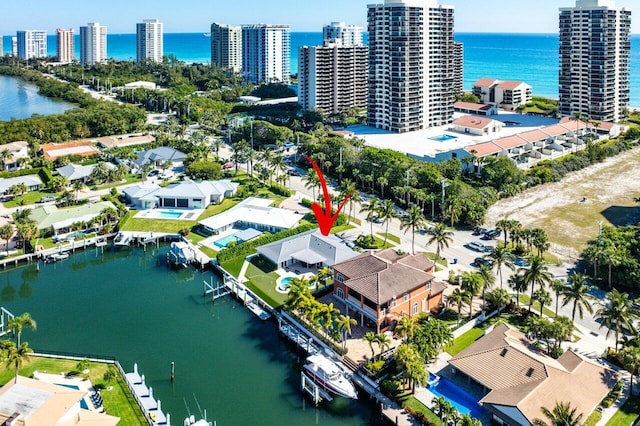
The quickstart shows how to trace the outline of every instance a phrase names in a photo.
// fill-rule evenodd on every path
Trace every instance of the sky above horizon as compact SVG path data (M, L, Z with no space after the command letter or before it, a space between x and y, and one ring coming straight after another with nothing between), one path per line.
M3 2L0 34L13 35L17 30L30 29L43 29L54 35L56 28L78 28L90 22L97 22L107 26L109 34L135 33L135 24L143 19L157 18L163 22L165 33L195 32L208 32L211 22L217 22L236 25L256 23L289 24L294 32L321 32L323 26L333 21L341 21L366 27L367 4L384 2L380 0L239 0L230 2L217 0L186 0L180 3L164 0L111 0L107 2L79 0L29 0L27 9L24 2ZM455 5L456 32L541 33L557 33L559 7L570 7L575 5L575 0L440 0L441 4ZM633 9L638 0L616 0L616 6ZM632 16L632 33L640 35L640 17Z

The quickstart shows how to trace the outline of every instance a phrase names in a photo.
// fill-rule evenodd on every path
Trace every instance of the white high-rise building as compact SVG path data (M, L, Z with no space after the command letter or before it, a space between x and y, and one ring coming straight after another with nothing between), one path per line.
M25 30L16 32L16 54L20 59L27 60L33 58L43 58L47 56L47 35L46 31L40 30Z
M616 122L624 118L625 112L630 100L630 42L631 10L616 7L614 0L576 0L576 7L560 8L559 29L559 58L560 62L559 81L559 110L562 116L570 116L578 113L593 120L610 121Z
M242 25L242 62L243 72L247 80L255 84L276 82L288 84L290 80L290 37L288 25L273 25L260 24L256 25Z
M141 22L136 24L136 54L137 62L140 63L149 60L160 63L162 60L164 54L163 49L163 23L156 19L146 19Z
M454 6L439 5L437 0L385 0L384 4L368 5L369 59L369 86L368 125L397 132L407 132L447 124L452 121L456 73L454 35Z
M74 29L65 29L57 28L57 53L58 61L64 63L71 63L74 59Z
M13 36L12 38L11 36L12 48L12 56L17 57L18 55L18 47L17 36Z
M102 26L98 23L90 23L86 26L80 27L80 61L82 65L92 65L99 63L106 62L107 58L107 26Z
M211 24L211 61L212 65L216 65L221 68L235 72L242 72L242 28L239 26L234 26L216 23Z
M331 24L323 27L323 43L340 43L344 46L352 46L354 45L359 46L363 44L363 32L361 27L354 25L348 25L344 22L332 22Z

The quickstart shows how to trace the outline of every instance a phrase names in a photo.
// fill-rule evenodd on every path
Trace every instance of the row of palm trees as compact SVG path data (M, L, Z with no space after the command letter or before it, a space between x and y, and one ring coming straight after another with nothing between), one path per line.
M8 329L12 331L16 336L16 342L8 340L0 340L0 360L2 360L7 368L14 368L14 379L17 384L18 370L22 367L23 363L30 360L29 355L34 351L29 347L27 342L21 342L21 335L24 328L30 328L35 331L38 325L28 312L8 319L7 325Z
M442 424L457 426L481 426L482 422L468 414L461 415L457 409L443 396L435 397L431 400L432 409L442 422Z

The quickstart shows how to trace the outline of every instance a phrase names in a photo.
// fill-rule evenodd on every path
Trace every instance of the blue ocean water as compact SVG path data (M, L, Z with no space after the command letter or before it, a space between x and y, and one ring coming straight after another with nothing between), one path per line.
M523 80L532 86L534 95L558 97L558 36L554 34L510 34L488 33L456 33L456 40L464 43L465 51L464 76L464 86L467 90L471 88L473 82L483 77L491 77L504 80ZM210 39L201 33L165 33L165 54L173 54L182 61L206 63L210 61ZM109 34L108 39L108 56L120 60L135 60L135 34ZM631 105L640 107L640 35L632 35L631 40ZM322 34L315 32L291 32L291 73L297 73L298 47L302 45L314 45L322 43ZM51 35L48 38L48 51L51 56L56 54L55 36ZM10 37L4 36L4 49L7 54L11 47ZM79 56L79 36L76 36L76 56Z

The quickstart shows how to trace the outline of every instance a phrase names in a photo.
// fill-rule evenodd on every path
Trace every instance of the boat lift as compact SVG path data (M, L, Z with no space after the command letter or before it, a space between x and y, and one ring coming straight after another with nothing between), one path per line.
M304 372L301 372L301 385L303 392L304 392L310 395L313 401L316 406L323 400L332 401L333 397L322 387L311 378L307 376Z

